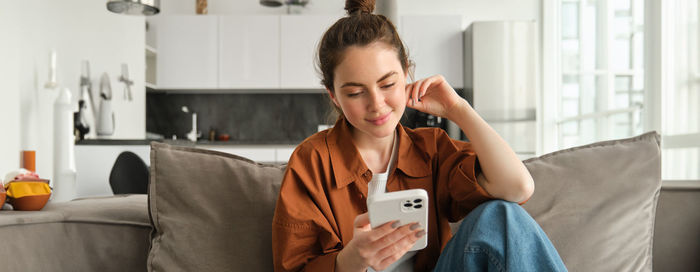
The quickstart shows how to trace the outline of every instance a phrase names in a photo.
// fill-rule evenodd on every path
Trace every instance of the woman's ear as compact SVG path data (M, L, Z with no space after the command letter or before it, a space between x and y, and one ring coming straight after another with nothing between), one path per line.
M329 96L334 104L336 105L336 107L340 108L340 106L335 95L333 91L329 90L330 89L326 88L327 91Z

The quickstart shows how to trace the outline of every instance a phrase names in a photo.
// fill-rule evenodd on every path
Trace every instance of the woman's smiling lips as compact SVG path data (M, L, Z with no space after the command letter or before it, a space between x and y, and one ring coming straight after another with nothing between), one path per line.
M391 114L391 112L388 112L388 113L375 119L367 119L365 120L377 126L379 126L387 122L388 121Z

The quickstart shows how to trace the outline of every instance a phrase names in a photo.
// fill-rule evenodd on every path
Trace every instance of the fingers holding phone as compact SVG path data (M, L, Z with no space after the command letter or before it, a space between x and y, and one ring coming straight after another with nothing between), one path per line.
M371 267L376 271L383 270L395 262L410 250L411 250L420 237L425 236L425 230L422 229L418 223L410 223L412 224L407 224L400 227L376 241L375 242L378 248L383 248L377 252L376 257L381 262Z
M337 255L337 266L340 271L365 271L369 266L376 270L382 270L397 260L413 247L417 240L426 234L418 224L407 224L399 227L398 221L388 222L380 226L373 229L370 226L368 214L364 213L356 217L355 222L353 238L343 250Z

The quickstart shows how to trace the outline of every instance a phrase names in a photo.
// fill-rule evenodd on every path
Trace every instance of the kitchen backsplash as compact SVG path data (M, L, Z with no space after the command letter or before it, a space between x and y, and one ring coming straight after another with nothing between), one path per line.
M238 143L259 144L297 144L317 131L319 125L335 123L333 117L328 115L333 112L326 94L322 93L276 93L254 94L249 93L205 94L177 94L161 92L148 92L146 99L146 124L147 132L159 134L170 140L174 134L179 139L185 139L187 133L191 131L192 115L182 111L182 106L187 106L190 112L197 112L197 127L202 139L208 139L210 129L215 130L217 136L224 133L230 135L230 141ZM436 123L426 119L425 114L417 114L415 110L407 108L401 123L405 126L412 128L426 126L437 126L445 128L445 123ZM471 103L471 95L467 93L467 100ZM459 94L463 91L458 89Z
M217 135L226 134L230 135L230 141L242 143L259 144L297 144L317 131L319 124L327 124L330 107L327 96L322 93L268 94L175 94L148 92L146 102L146 124L147 132L160 134L169 139L175 134L178 139L184 139L186 134L191 131L192 115L182 111L182 106L187 106L190 112L197 112L197 128L202 134L202 139L208 139L210 129L214 129Z

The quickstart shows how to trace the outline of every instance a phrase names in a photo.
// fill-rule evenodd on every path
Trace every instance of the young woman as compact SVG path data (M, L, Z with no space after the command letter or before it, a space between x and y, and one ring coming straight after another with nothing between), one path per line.
M349 16L340 19L323 34L319 47L318 61L323 83L340 116L333 128L314 134L301 143L291 157L281 187L272 226L272 242L275 271L364 271L371 270L412 271L481 271L486 270L511 271L566 271L565 267L551 243L538 225L517 203L523 204L534 192L534 184L530 174L508 145L441 76L437 75L408 84L406 80L411 65L394 25L383 16L373 14L374 0L348 0L345 7ZM375 228L369 226L366 201L368 195L416 188L425 189L430 197L427 232L417 224L398 225L391 222ZM452 140L439 128L408 129L398 124L407 106L426 113L447 118L456 123L469 138L470 142ZM408 252L414 243L425 234L428 239L427 247L416 252ZM448 222L456 222L466 217L454 238Z

